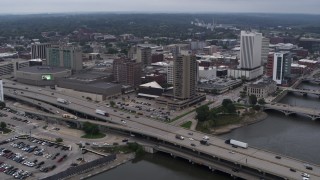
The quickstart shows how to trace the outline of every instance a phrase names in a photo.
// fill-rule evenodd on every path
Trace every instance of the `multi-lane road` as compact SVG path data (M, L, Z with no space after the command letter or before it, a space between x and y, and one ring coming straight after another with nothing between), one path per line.
M11 93L13 89L23 92L20 96L56 105L85 114L95 117L105 118L95 113L95 109L100 109L108 112L111 116L107 119L118 124L122 124L122 127L126 129L131 129L136 132L142 132L147 135L191 149L201 153L218 157L222 159L256 169L271 174L290 179L302 179L301 174L303 172L310 174L311 179L320 179L320 169L318 165L313 165L313 171L307 171L304 165L305 162L291 158L283 157L280 159L276 159L274 153L258 149L250 146L248 149L234 148L229 145L225 144L223 139L218 138L214 136L209 136L210 138L209 143L212 145L208 146L201 146L199 142L205 134L199 132L195 132L167 124L156 121L143 117L136 118L132 115L121 112L115 112L107 106L68 96L54 90L42 89L40 92L38 87L29 86L4 80L5 93ZM70 101L71 103L67 105L56 102L58 97ZM186 140L179 140L174 137L177 134L184 136ZM126 120L126 125L121 122L122 118ZM295 169L297 172L291 172L290 168ZM96 122L100 124L107 124L109 123ZM188 140L190 136L195 140ZM196 146L191 146L191 143L195 144ZM130 115L130 119L126 118ZM188 135L192 133L194 135Z

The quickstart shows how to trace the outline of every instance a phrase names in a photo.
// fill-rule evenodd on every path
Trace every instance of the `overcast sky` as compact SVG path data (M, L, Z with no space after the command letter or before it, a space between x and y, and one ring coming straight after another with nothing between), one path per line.
M64 12L115 12L119 11L132 12L187 12L194 13L201 12L205 13L224 12L254 12L287 13L306 13L319 14L320 10L320 0L0 0L0 13L20 14L21 13L41 13Z

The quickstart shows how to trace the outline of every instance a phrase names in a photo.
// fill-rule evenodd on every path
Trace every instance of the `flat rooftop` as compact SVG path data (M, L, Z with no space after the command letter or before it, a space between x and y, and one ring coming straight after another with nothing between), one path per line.
M17 71L20 71L32 73L57 73L59 72L68 70L68 69L60 67L43 66L32 66L28 67L21 68Z

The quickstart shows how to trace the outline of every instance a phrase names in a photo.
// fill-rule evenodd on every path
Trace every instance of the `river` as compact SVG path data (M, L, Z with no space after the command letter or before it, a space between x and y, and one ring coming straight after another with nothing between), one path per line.
M226 138L230 138L248 142L250 146L253 146L265 149L288 156L294 157L303 160L317 164L320 164L320 157L318 154L320 147L319 139L320 135L320 120L312 121L310 118L298 115L285 116L284 114L273 111L267 111L269 116L265 120L255 124L237 129L227 134L220 136ZM169 156L162 154L156 154L154 155L148 155L142 159L135 162L134 163L130 162L117 168L94 177L90 178L90 180L100 180L104 179L121 180L129 179L150 180L148 179L157 180L205 180L213 179L218 180L231 179L229 176L222 174L211 173L208 169L190 164L186 161L179 159L174 159ZM320 100L317 96L311 95L305 97L298 94L289 94L279 102L283 103L312 108L319 111L320 109ZM299 88L310 89L319 89L320 86L304 83L299 86Z

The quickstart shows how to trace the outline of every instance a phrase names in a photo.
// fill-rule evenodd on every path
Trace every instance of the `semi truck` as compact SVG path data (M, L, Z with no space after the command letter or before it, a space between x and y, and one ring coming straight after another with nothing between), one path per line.
M69 104L70 103L66 100L61 98L57 98L57 102L65 104Z
M109 117L109 113L106 112L102 110L97 109L95 110L96 114L102 115L108 117Z
M239 141L231 139L229 139L225 141L226 144L230 144L234 146L241 147L245 149L248 148L248 144L244 142Z
M64 118L73 119L77 119L77 116L70 114L63 114L62 117Z

